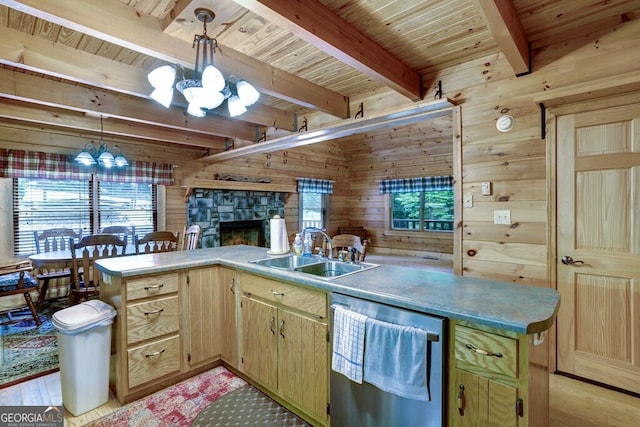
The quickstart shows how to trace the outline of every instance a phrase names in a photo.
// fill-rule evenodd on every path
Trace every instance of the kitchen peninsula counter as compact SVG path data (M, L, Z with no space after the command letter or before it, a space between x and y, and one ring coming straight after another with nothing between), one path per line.
M548 330L554 322L560 302L559 293L552 289L479 279L420 269L382 265L372 269L328 280L311 275L257 265L248 261L268 258L267 249L240 245L194 250L103 259L96 262L98 269L111 276L124 278L146 274L154 274L217 265L221 265L274 279L298 284L330 292L336 292L429 314L522 334L532 334Z

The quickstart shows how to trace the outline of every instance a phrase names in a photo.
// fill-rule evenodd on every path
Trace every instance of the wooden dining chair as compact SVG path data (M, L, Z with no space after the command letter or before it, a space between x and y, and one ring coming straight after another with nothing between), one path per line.
M34 231L34 238L36 250L36 253L64 250L68 249L68 244L70 237L76 241L81 238L81 231L79 234L70 228L52 228L40 231Z
M367 240L362 241L359 236L348 234L342 234L332 237L332 242L333 256L338 258L340 251L348 251L352 248L356 250L356 261L365 261L366 253L368 244ZM350 254L346 257L350 259Z
M83 237L78 243L70 241L70 246L72 259L71 276L71 303L74 304L90 299L99 295L100 278L100 274L93 266L94 262L99 259L108 258L125 255L126 251L126 243L115 235L107 234L96 234Z
M131 243L133 244L135 240L135 226L108 226L103 228L100 232L100 234L111 234L115 235L122 240L124 240L126 244L129 242L129 236L131 236Z
M195 224L188 227L184 227L181 239L180 250L192 250L198 248L202 229L199 225Z
M175 251L178 249L179 237L179 233L175 234L169 231L157 231L145 234L140 240L136 235L135 245L136 249L136 254L158 253Z
M53 228L40 231L34 231L34 239L37 253L69 250L69 240L78 241L81 237L81 231L78 233L70 228ZM52 269L38 269L36 276L37 280L41 283L39 290L39 294L36 307L39 312L44 304L51 281L61 279L70 278L71 274L69 269L65 268L54 268Z
M37 312L30 293L38 288L38 283L29 273L33 268L29 260L9 259L0 260L0 297L19 294L23 294L28 308L32 315L37 326L42 324Z

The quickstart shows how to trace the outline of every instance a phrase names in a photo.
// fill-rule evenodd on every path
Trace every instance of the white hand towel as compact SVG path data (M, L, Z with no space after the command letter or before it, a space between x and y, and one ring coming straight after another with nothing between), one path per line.
M333 370L344 375L352 381L361 384L363 379L363 365L364 345L366 316L336 305L334 307L334 315L332 365Z
M366 322L366 335L364 365L364 380L382 390L402 397L424 401L429 401L429 396L427 386L427 331L409 326L401 326L370 318Z

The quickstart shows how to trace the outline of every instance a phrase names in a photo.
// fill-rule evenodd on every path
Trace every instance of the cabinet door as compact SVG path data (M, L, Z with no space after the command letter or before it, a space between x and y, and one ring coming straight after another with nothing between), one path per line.
M212 359L220 355L221 342L219 328L221 321L221 300L219 292L217 267L191 270L187 272L188 304L188 333L186 341L189 365L194 366Z
M242 362L245 373L272 390L277 390L277 346L276 331L277 323L275 306L255 300L247 296L242 295L242 313L243 351Z
M236 274L235 270L223 267L219 267L220 292L222 296L222 312L221 335L222 343L221 354L224 361L234 367L238 368L238 348L237 339L238 335L236 311Z
M455 412L454 421L454 427L472 427L488 426L517 427L519 418L516 413L517 388L499 383L490 379L456 368L455 375L455 391L457 399L450 404Z
M328 390L328 355L327 324L313 319L301 316L288 310L280 309L278 313L278 350L279 358L278 383L280 394L288 401L305 410L320 420L325 420L327 416Z

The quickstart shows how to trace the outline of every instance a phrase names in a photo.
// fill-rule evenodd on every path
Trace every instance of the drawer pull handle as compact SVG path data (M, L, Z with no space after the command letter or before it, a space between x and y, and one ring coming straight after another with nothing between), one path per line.
M464 392L465 386L462 384L459 385L459 390L457 395L458 405L458 411L460 416L464 416L465 399Z
M163 312L165 310L162 308L154 311L146 312L143 313L145 314L143 315L148 316L152 314L159 314Z
M165 285L163 284L159 284L157 285L149 286L143 288L147 291L161 288Z
M466 344L466 347L471 350L479 354L481 354L487 356L494 356L499 358L503 357L502 353L496 352L498 353L490 352L490 351L479 348L476 347L471 344Z
M158 356L165 352L165 350L164 348L160 350L153 353L144 354L146 358L150 358L153 357Z
M283 296L285 295L284 292L274 291L276 290L271 289L271 293L275 296Z

